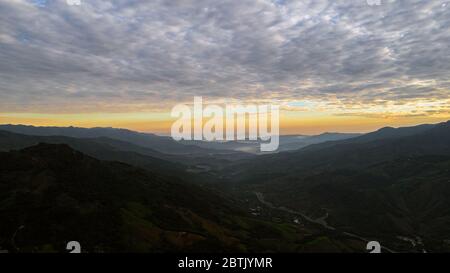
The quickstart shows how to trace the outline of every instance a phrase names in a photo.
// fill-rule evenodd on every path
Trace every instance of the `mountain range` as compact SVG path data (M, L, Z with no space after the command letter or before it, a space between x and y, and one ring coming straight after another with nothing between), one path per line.
M70 128L0 125L0 153L2 165L0 169L0 246L14 252L64 251L63 244L69 238L80 238L89 252L141 252L194 251L253 252L270 251L297 252L358 252L365 251L365 241L379 240L385 249L391 251L443 252L450 251L450 199L450 122L401 128L386 127L368 134L326 134L318 136L283 136L285 149L275 154L259 155L242 151L254 143L209 143L203 142L179 143L165 137L111 128ZM102 220L90 225L96 217ZM78 223L82 228L73 228Z
M298 151L260 157L256 160L236 163L225 170L237 191L250 190L263 192L266 198L277 205L292 208L314 217L326 215L328 224L336 228L385 241L390 245L401 249L402 242L406 238L415 242L414 246L420 245L415 241L420 241L423 249L431 251L449 250L450 213L449 209L450 179L450 121L441 124L402 128L384 128L372 133L351 139L308 146Z
M328 241L317 246L314 242L325 236L318 228L298 227L294 224L276 223L253 216L247 212L234 200L194 184L169 172L165 175L118 162L101 161L77 151L65 144L46 144L42 143L18 151L0 152L0 224L0 248L13 252L64 252L67 241L76 240L80 242L85 252L265 252L282 251L286 252L315 250L328 244L340 251L355 251L358 241L329 234Z

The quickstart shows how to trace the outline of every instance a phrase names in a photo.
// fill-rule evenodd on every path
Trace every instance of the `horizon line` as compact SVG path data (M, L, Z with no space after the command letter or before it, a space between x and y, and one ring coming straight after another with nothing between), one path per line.
M18 123L17 124L11 123L6 123L4 124L0 124L0 126L18 126L40 128L63 128L86 129L108 129L121 130L128 131L136 133L150 134L163 137L170 137L170 134L166 134L155 132L150 131L146 131L134 130L122 127L104 126L85 127L77 126L70 125L70 126L43 125L37 125ZM400 126L396 127L390 126L384 126L372 131L366 132L348 132L328 131L324 131L320 133L316 134L279 134L279 136L306 136L304 137L318 136L328 134L344 134L348 135L355 134L362 135L378 131L383 129L390 128L396 129L403 128L408 128L425 125L436 125L447 122L450 122L450 120L434 123L420 123L415 125L409 126Z

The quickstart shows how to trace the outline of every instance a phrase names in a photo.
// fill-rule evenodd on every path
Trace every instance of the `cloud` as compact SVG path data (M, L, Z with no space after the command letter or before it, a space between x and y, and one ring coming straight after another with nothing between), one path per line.
M60 112L145 110L168 107L177 101L191 101L193 96L204 96L211 99L230 98L245 100L263 99L300 101L304 99L325 100L330 96L346 104L382 104L388 101L445 100L450 98L450 54L448 48L450 41L450 6L444 1L395 0L385 1L379 6L369 6L365 0L347 1L306 0L302 1L235 0L166 0L143 1L131 0L103 1L98 0L82 1L80 6L70 6L63 0L34 1L20 0L0 0L0 106L3 111Z

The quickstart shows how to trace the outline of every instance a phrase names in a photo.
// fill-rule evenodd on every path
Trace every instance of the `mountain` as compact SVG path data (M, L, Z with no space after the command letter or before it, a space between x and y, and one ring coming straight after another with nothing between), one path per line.
M99 138L76 138L60 136L35 136L18 134L0 130L0 151L7 151L21 149L42 143L59 144L67 144L73 148L98 159L112 161L118 161L150 169L159 172L171 172L182 173L187 167L177 163L176 164L173 156L164 154L151 149L137 146L133 144L103 137Z
M431 126L426 130L422 130L422 125L416 134L396 137L392 137L393 133L389 133L389 137L384 138L378 137L373 140L364 136L354 138L340 141L334 141L308 146L297 151L286 152L272 155L261 156L254 160L241 161L225 169L224 172L230 174L235 177L237 181L255 181L262 182L270 179L274 177L279 177L294 172L316 172L326 170L342 168L359 168L401 157L428 155L450 155L450 122L446 122L437 125ZM399 128L397 132L402 136L403 128Z
M340 139L330 140L326 142L324 141L321 143L315 143L321 145L312 145L308 148L314 149L318 149L330 147L336 144L346 144L364 143L377 140L383 140L392 139L410 136L422 133L436 126L436 124L423 124L415 126L395 128L391 127L385 127L373 132L353 137L346 139Z
M66 252L65 247L68 241L80 241L83 251L90 252L264 252L268 251L287 252L325 249L337 251L351 251L362 249L363 245L352 239L327 233L317 228L300 227L296 224L280 223L255 217L244 211L239 202L207 189L188 183L182 178L153 172L117 162L100 161L75 150L64 144L41 144L18 151L0 152L0 232L0 249L16 252Z
M0 130L2 130L24 135L43 136L63 136L77 138L98 138L105 137L111 139L123 141L142 147L151 149L165 154L180 155L201 155L218 154L218 150L211 150L192 145L184 145L175 141L169 137L159 136L152 134L137 132L125 129L107 128L89 128L67 127L40 127L21 125L0 125ZM233 153L235 156L237 153Z
M230 185L235 188L235 192L244 191L257 191L263 193L266 199L276 205L300 211L314 218L327 217L327 223L339 230L373 238L379 238L387 241L389 246L402 250L412 250L403 244L406 237L410 243L412 238L417 249L422 247L431 251L450 251L450 245L448 240L450 215L449 207L450 199L450 121L438 124L396 129L383 129L370 134L350 139L311 145L300 150L259 157L250 161L242 161L224 170L224 175L228 175Z
M430 130L437 125L431 124L425 124L409 127L403 127L399 128L387 127L382 128L374 132L366 134L357 138L352 141L360 142L364 142L376 140L381 139L395 138L404 137L415 135Z
M88 251L161 251L194 251L215 249L246 252L271 251L293 252L318 251L365 251L364 241L379 240L383 246L395 251L450 251L450 216L450 121L438 124L403 128L384 128L372 133L338 140L342 136L330 134L314 137L319 144L311 144L301 149L274 154L244 157L227 160L215 154L203 155L168 154L132 143L107 137L81 138L58 136L32 136L0 131L0 150L9 151L1 154L0 183L0 246L13 251L63 250L63 240L77 236L87 243ZM80 222L84 236L69 229L76 222ZM39 229L37 217L50 227L48 234ZM45 235L41 241L32 241L36 231ZM296 144L303 136L290 136L287 141ZM95 232L115 226L102 237ZM40 142L63 143L71 146L42 144L33 147ZM87 225L94 217L102 220L91 227ZM113 238L114 245L109 244L106 237ZM202 171L193 175L196 166ZM182 234L187 234L189 239L184 240ZM20 151L10 150L28 147ZM30 234L25 231L31 225Z
M158 168L162 171L169 171L177 169L188 169L194 172L202 172L205 167L212 170L222 168L237 160L252 157L251 154L239 152L223 152L214 150L211 153L204 149L198 148L201 152L196 152L188 154L167 154L148 147L140 146L136 144L125 141L107 137L84 137L89 133L91 129L86 129L76 128L74 132L83 132L86 134L73 134L79 137L71 137L56 135L43 136L41 129L49 134L58 133L55 127L47 127L52 129L48 131L46 127L18 126L0 126L0 128L7 128L9 131L0 130L0 150L7 151L14 149L20 149L37 144L41 142L58 144L62 143L67 144L74 148L98 159L119 161L138 166ZM34 131L39 135L31 135L15 133L10 131L23 131L28 134ZM69 128L58 128L64 133L65 129L73 130ZM184 149L184 145L175 143Z
M322 133L324 134L309 136L285 136L280 139L280 147L279 151L291 151L298 150L307 146L322 143L352 139L361 136L361 134L349 133Z
M318 218L327 215L327 224L338 229L388 242L388 246L397 250L411 251L415 249L404 245L401 238L420 239L421 245L417 245L415 250L420 251L424 249L435 252L450 251L448 236L450 229L450 156L421 156L403 158L381 163L358 169L340 169L321 172L316 174L300 175L293 174L277 179L265 184L262 188L266 198L279 205L298 209L314 218Z
M0 130L24 135L43 136L63 136L77 138L85 138L94 139L103 138L121 141L143 148L148 148L158 152L170 155L205 156L213 155L217 158L232 160L241 159L250 157L247 153L260 154L260 143L256 141L190 141L184 140L177 142L173 140L169 137L159 136L152 134L136 132L127 129L105 128L89 128L67 127L40 127L21 125L0 125ZM292 135L280 136L280 146L278 151L296 150L312 144L316 144L329 141L343 140L360 136L360 134L325 133L320 135L314 136Z

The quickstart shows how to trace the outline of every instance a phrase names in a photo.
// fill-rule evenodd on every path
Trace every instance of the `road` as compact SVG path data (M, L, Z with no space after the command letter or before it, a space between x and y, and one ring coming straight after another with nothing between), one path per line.
M311 223L320 225L326 229L336 231L336 228L335 228L331 226L326 222L326 218L328 217L328 213L323 217L316 219L314 219L308 216L303 213L281 206L282 207L277 207L270 202L265 200L263 193L259 192L254 192L259 202L260 202L264 205L272 209L274 209L290 213L292 214L301 216L302 218ZM367 243L371 241L374 241L352 233L346 232L340 232L344 235L358 239ZM391 253L395 253L395 251L383 246L381 246L382 249L386 251Z

